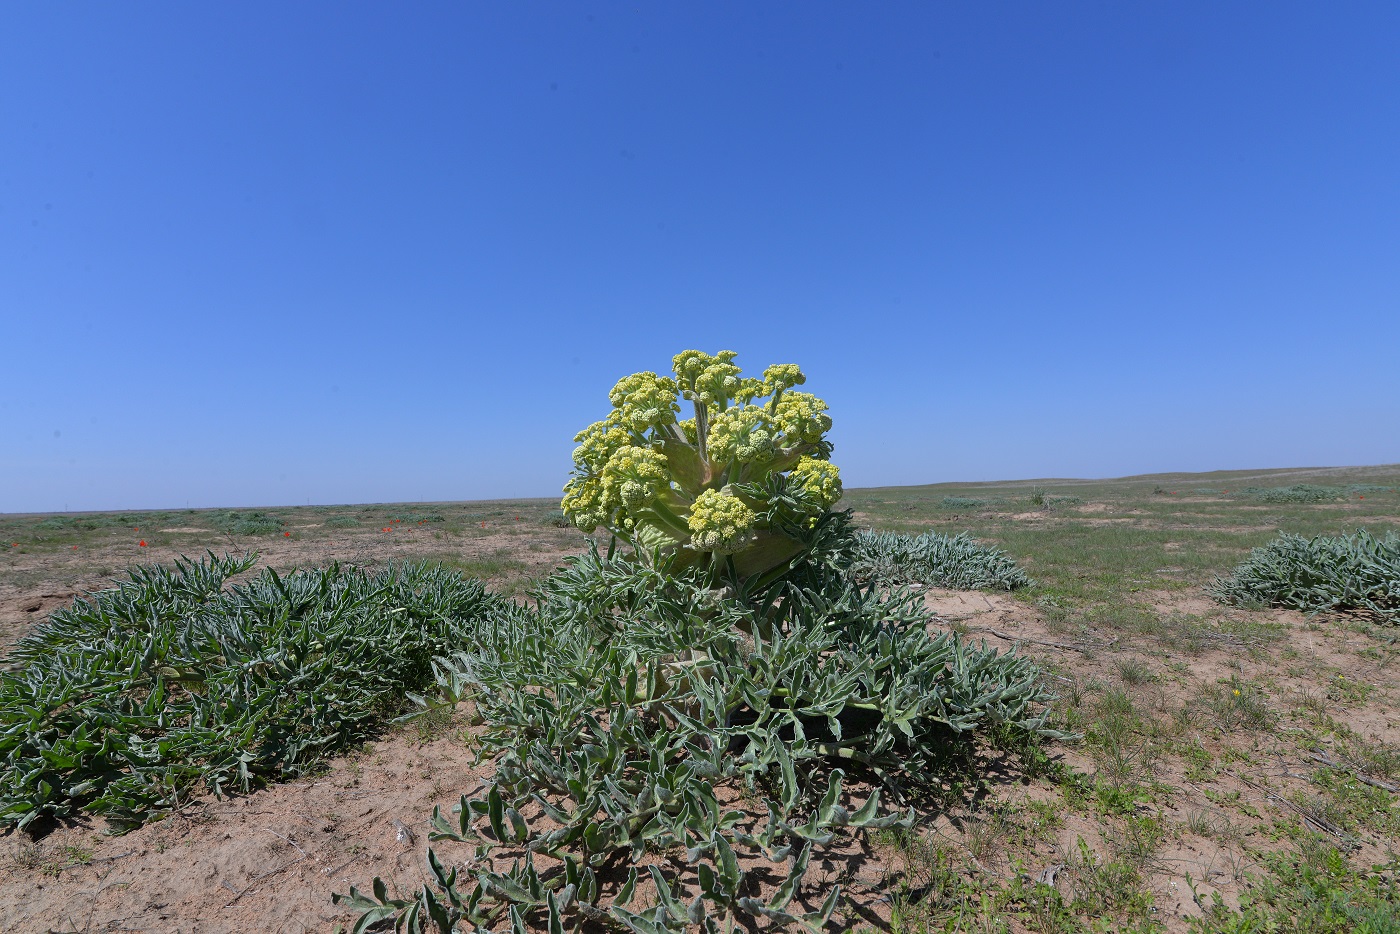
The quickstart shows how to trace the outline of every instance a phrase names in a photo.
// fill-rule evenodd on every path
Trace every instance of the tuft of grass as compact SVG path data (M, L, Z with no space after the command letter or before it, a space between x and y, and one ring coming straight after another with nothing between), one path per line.
M333 516L325 520L324 526L328 528L340 528L338 529L359 527L361 524L359 520L352 516L338 515L340 516Z
M1154 679L1151 668L1139 658L1133 657L1119 660L1116 665L1120 677L1126 684L1136 686L1146 683Z
M1227 681L1202 688L1202 701L1211 716L1212 722L1227 732L1237 730L1249 732L1259 732L1271 729L1277 721L1277 715L1266 705L1262 691L1256 686L1237 677L1232 677Z

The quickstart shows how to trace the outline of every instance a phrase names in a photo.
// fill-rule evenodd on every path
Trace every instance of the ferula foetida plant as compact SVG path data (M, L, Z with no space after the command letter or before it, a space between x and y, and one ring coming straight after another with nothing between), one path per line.
M575 436L574 469L561 505L566 515L586 533L602 527L645 553L674 553L682 562L729 561L739 574L756 574L780 565L803 549L792 533L802 525L813 526L842 496L838 467L830 462L831 444L824 438L831 425L825 401L795 389L807 379L796 364L770 365L760 378L743 377L732 350L711 355L688 349L673 358L673 377L644 372L621 378L610 392L611 413ZM690 403L694 416L682 419L682 401Z

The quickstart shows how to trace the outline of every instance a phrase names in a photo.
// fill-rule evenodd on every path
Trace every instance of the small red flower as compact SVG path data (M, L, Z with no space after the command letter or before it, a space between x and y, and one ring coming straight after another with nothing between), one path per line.
M284 537L290 537L290 533L289 531L285 531L284 533Z
M78 546L77 545L73 545L72 548L72 550L77 550L78 548Z
M132 530L139 532L139 527L134 527L134 529Z
M1359 499L1363 500L1365 499L1364 495L1359 495Z
M143 540L142 539L139 543L139 547L147 547L147 543Z
M481 525L481 528L486 528L486 524L483 520L480 525Z

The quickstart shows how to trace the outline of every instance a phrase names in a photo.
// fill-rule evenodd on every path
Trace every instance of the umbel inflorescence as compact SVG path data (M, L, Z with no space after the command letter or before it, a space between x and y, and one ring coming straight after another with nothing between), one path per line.
M612 413L577 434L572 477L565 488L562 509L586 533L602 527L646 553L678 553L695 561L728 559L740 573L759 573L791 559L801 547L791 535L793 521L814 524L842 495L838 468L829 461L832 446L824 437L831 426L825 401L795 389L807 379L794 363L768 366L761 379L743 377L732 350L710 355L689 349L673 357L673 377L645 371L620 379L609 394ZM692 404L693 417L682 420L682 400Z

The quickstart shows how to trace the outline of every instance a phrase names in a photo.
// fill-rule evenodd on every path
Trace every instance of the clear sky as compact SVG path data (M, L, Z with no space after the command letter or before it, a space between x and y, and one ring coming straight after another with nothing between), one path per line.
M608 387L628 372L665 369L679 349L735 349L748 367L796 361L833 410L835 458L849 485L1400 462L1400 3L1211 3L8 3L0 13L0 511L439 500L555 495L567 477L573 433L606 412Z

